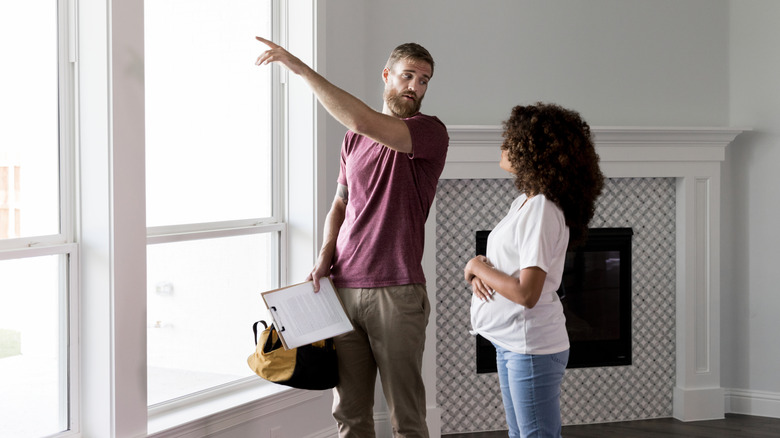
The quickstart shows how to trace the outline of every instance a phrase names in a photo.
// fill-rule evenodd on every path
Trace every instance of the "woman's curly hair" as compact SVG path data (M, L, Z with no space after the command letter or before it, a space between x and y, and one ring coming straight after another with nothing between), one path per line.
M589 126L576 111L566 109L558 105L539 102L533 105L513 107L509 120L504 122L503 143L500 149L508 151L508 158L515 172L515 187L529 196L543 194L562 209L570 232L569 246L573 247L584 242L587 236L588 224L594 214L595 202L602 190L604 178L599 166L599 157L595 150Z

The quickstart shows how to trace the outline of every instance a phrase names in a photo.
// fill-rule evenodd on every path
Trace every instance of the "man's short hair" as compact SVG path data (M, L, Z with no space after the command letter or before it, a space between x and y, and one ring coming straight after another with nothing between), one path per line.
M433 76L434 66L434 61L429 51L422 46L416 43L404 43L395 48L391 53L386 65L386 68L391 69L395 63L402 59L409 59L423 61L429 64L431 68L431 77Z

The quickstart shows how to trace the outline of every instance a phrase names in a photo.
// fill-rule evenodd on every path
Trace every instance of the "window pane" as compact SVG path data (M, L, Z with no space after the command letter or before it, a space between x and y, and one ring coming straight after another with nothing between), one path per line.
M0 239L59 234L59 172L57 14L56 2L49 0L31 0L19 2L0 1L0 52L6 61L0 71Z
M270 35L270 2L257 0L156 0L145 2L145 59L147 198L147 226L156 226L271 217L271 90L270 69L258 69L253 62L263 49L254 36Z
M148 304L148 401L150 405L253 375L245 360L256 349L252 337L252 324L259 319L267 319L267 311L259 293L276 287L277 233L150 245L147 252Z
M46 436L65 430L67 426L67 384L65 374L67 359L65 351L67 331L60 327L66 327L66 312L62 306L64 294L59 288L60 261L62 256L47 256L41 257L0 261L0 277L2 284L0 292L0 404L0 437L33 437Z

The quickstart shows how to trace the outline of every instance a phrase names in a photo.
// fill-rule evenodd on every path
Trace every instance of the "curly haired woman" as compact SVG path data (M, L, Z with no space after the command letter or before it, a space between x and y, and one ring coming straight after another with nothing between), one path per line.
M469 261L464 270L465 279L472 285L471 320L473 331L492 342L496 348L498 374L510 437L561 437L560 388L569 356L569 344L562 305L556 292L561 282L567 249L584 241L604 179L588 125L578 113L553 104L538 103L534 105L514 107L504 127L500 167L515 176L515 185L520 193L511 206L508 213L493 229L488 238L486 256L477 256Z

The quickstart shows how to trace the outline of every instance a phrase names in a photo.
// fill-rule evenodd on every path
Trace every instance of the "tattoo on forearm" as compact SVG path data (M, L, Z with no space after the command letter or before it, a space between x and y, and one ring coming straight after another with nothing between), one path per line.
M349 194L347 186L339 184L337 188L337 196L342 199L345 204L349 203L348 202Z

